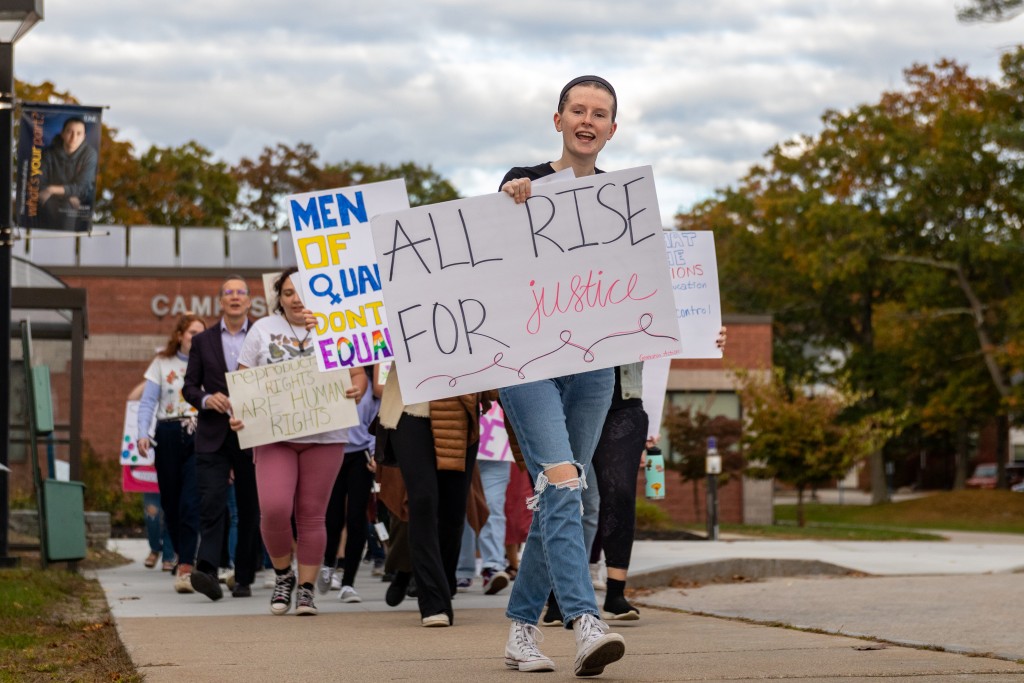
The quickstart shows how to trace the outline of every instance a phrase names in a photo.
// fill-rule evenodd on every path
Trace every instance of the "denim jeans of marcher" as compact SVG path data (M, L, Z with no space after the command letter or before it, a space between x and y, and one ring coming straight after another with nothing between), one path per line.
M507 564L505 556L505 538L506 524L504 511L506 492L510 476L510 461L478 459L476 465L479 472L488 508L488 517L478 536L467 521L464 529L458 567L456 574L457 578L473 578L476 573L476 551L479 547L482 569L503 570Z
M582 496L583 476L589 467L610 404L614 381L613 369L609 368L505 388L500 391L501 401L523 453L527 467L535 483L535 495L530 502L535 511L516 580L513 585L506 616L522 623L537 624L550 591L554 592L566 624L583 614L599 615L588 569L589 549L585 547L582 520ZM544 471L555 465L575 463L581 478L572 485L548 483Z
M163 562L174 562L175 552L169 530L164 522L164 516L161 507L160 493L155 492L143 493L143 507L148 541L151 552L161 554Z

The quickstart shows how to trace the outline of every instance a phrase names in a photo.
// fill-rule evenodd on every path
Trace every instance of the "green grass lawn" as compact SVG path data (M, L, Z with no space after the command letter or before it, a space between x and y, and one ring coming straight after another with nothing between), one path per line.
M809 527L831 528L840 527L887 529L932 529L1008 533L1024 533L1024 494L1000 490L965 490L939 493L912 500L870 506L805 503L804 508L805 519ZM794 526L796 518L796 504L775 505L775 515L778 523Z
M106 683L135 683L142 680L120 641L102 590L97 581L54 565L46 570L38 569L38 556L22 558L24 568L0 569L0 683L20 681L102 681Z
M953 492L942 492L909 501L870 506L804 503L806 527L796 527L796 504L781 504L774 506L776 523L770 526L758 526L722 524L719 531L747 536L781 539L850 540L879 541L922 540L943 540L941 536L926 530L942 530L1024 534L1024 494L1001 491L966 490ZM659 519L656 527L640 513L643 506L638 503L638 527L669 528L670 522ZM681 528L701 534L705 533L706 525L685 525Z
M914 540L937 541L945 540L939 535L906 529L837 524L825 524L809 523L803 528L797 527L794 523L778 523L771 526L734 525L720 525L720 531L724 533L732 533L748 536L782 540L837 540L860 541L895 541Z
M783 522L772 525L720 524L720 531L723 535L732 534L741 536L780 540L835 540L858 541L897 541L914 540L937 541L945 540L940 535L908 529L889 528L865 525L827 524L809 523L803 528L797 527L794 522ZM703 536L706 532L706 525L684 525L683 528Z

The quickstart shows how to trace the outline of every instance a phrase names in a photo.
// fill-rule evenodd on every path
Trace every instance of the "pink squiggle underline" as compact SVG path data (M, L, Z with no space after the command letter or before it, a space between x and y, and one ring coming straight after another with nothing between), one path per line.
M496 353L491 363L475 371L455 376L442 374L426 377L417 384L417 388L435 379L446 378L450 388L456 387L461 379L482 373L494 367L499 367L516 373L519 379L525 379L524 368L538 360L554 354L568 346L583 350L583 361L591 364L596 358L592 351L600 343L609 339L641 333L653 338L663 338L678 342L678 338L668 335L652 334L647 331L653 323L653 314L645 313L640 316L637 328L633 330L613 333L600 338L588 347L584 347L571 341L572 335L571 330L563 330L559 336L563 343L551 351L540 355L526 362L518 368L502 365L500 362L504 356L503 352Z

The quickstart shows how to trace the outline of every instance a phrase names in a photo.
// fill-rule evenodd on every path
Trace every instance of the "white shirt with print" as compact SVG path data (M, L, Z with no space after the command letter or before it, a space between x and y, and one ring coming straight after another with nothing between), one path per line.
M193 416L197 414L197 410L185 400L182 394L182 390L187 362L176 354L172 357L156 356L144 374L144 378L159 386L160 393L158 398L155 415L157 420L170 419Z

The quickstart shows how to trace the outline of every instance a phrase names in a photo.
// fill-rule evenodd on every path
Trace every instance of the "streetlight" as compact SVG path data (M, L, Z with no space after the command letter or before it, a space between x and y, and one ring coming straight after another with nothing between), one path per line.
M9 463L10 443L10 347L11 333L13 228L12 205L12 151L14 91L13 44L43 18L43 0L0 0L0 466L6 467ZM15 566L18 560L8 556L9 496L9 473L0 471L0 553L0 566Z

